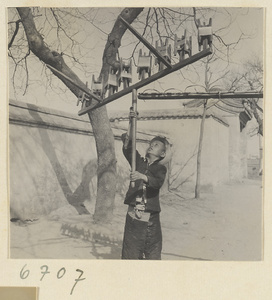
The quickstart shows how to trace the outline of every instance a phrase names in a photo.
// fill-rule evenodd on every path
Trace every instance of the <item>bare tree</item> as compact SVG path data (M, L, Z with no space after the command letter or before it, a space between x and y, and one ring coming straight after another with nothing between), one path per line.
M102 60L102 65L99 77L106 82L110 66L115 70L119 68L118 56L122 39L123 48L133 45L130 54L127 58L132 57L135 63L135 57L141 45L133 36L124 40L123 37L127 28L119 21L118 16L120 15L142 33L151 43L156 40L164 41L166 37L174 40L175 33L180 32L180 36L186 27L189 35L197 35L196 18L205 19L224 15L226 22L214 31L215 42L214 47L216 52L214 57L225 60L228 66L231 52L235 50L235 46L246 36L242 34L233 41L228 43L222 38L224 31L228 31L237 13L229 12L225 9L209 8L136 8L112 9L112 18L109 31L104 29L107 25L108 20L96 19L98 9L62 8L34 8L18 7L9 22L9 45L8 43L10 61L13 66L12 78L14 90L20 82L19 89L23 88L26 93L29 88L29 62L34 58L53 67L72 79L78 86L85 87L85 84L73 70L78 69L87 73L94 73L86 67L86 57L92 52L92 48L96 47L95 42L89 44L88 49L84 49L83 44L78 41L82 38L81 32L85 30L85 26L94 26L106 40ZM111 219L114 203L116 180L116 162L113 136L105 106L88 113L93 130L96 143L98 158L98 171L97 198L94 219L98 222ZM81 96L82 91L58 74L54 73L76 97ZM184 72L200 74L194 66L190 66L183 72L178 73L184 78ZM53 87L48 70L44 69L45 79L48 86ZM48 39L49 33L54 35L53 39ZM63 90L58 86L60 97ZM172 62L177 61L177 57L172 58ZM199 77L190 83L195 84ZM81 28L78 24L85 24ZM189 75L186 82L190 82ZM42 77L39 82L43 83Z
M202 61L202 67L204 75L200 80L200 78L196 81L191 80L191 84L186 88L198 91L204 90L205 92L226 91L232 92L237 91L247 92L248 91L262 91L262 81L263 71L261 58L253 57L242 66L243 72L232 71L229 65L231 60L227 59L225 68L223 62L222 64L221 50L215 49L214 53L209 57ZM199 100L190 101L191 106L203 106L203 113L200 127L199 146L198 144L197 164L196 181L195 190L195 198L200 198L201 167L201 160L202 146L205 122L206 114L207 109L221 100L219 99L214 101L212 100ZM258 129L258 133L263 134L262 108L258 104L258 99L243 99L245 110L250 111L255 118L259 125ZM230 45L225 45L228 51ZM216 36L220 41L221 37Z
M100 222L111 219L114 203L116 180L116 162L114 144L114 139L107 113L105 106L89 113L89 118L92 126L97 148L98 158L98 165L97 174L98 178L96 206L95 210L94 219L96 222ZM85 85L80 79L66 63L62 54L50 48L46 43L44 38L37 29L31 8L18 7L17 9L20 19L15 22L16 26L8 47L11 48L18 32L18 24L22 23L28 44L28 48L24 56L19 63L23 60L25 61L25 66L27 66L27 58L30 54L30 51L39 58L42 62L52 66L70 78L80 86L84 87ZM116 56L120 43L122 37L126 29L117 18L113 28L108 37L103 56L103 63L100 76L106 79L110 65L116 65ZM121 12L121 16L130 23L136 18L143 8L126 8ZM79 97L82 92L74 85L56 73L55 75L68 87L75 96ZM54 17L57 17L53 10Z
M251 91L262 92L263 90L263 64L261 59L257 55L252 55L252 57L244 62L239 70L232 71L224 80L224 84L229 91L240 91L247 92ZM244 99L243 102L244 105L249 114L255 118L258 124L257 132L263 137L263 116L262 99Z
M228 70L224 70L221 72L214 72L213 68L220 59L219 59L214 52L210 57L206 58L206 59L203 65L204 71L203 83L194 84L189 87L199 90L203 90L208 93L211 92L220 91L222 88L222 83L225 78L229 72ZM203 106L203 112L200 126L200 130L198 148L197 154L196 173L195 196L196 200L200 198L201 184L201 158L202 154L203 140L207 110L212 106L219 100L213 101L211 103L211 99L197 99L190 102L192 106Z

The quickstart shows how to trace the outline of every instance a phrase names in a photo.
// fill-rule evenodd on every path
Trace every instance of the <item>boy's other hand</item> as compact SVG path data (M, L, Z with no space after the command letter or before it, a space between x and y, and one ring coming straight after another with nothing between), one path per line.
M131 172L130 176L130 180L132 181L141 180L145 180L143 181L147 182L147 176L137 171L133 171L135 172Z
M139 114L138 112L134 112L134 111L130 109L129 117L130 121L132 118L137 118Z
M127 133L123 133L121 136L121 139L124 143L128 138L128 134Z

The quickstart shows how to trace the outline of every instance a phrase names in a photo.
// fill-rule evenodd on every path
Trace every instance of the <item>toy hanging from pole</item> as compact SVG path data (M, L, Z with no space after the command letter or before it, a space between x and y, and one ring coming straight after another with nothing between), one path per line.
M167 37L164 44L162 41L160 46L158 45L158 41L156 41L156 48L159 53L164 57L164 59L170 63L171 63L171 44L169 44L169 41ZM166 67L164 63L158 58L156 58L155 63L155 64L159 64L159 71L164 70Z
M105 87L108 92L108 96L110 96L116 92L118 91L118 82L117 75L113 68L110 65L109 70L108 79Z
M120 62L120 69L118 75L118 85L120 86L122 82L123 84L123 88L125 89L129 87L129 85L132 81L132 59L128 59L130 60L127 62L125 62L121 57Z
M95 95L97 95L101 97L103 96L103 80L95 80L95 76L93 74L92 79L92 83L91 87L92 91Z
M149 51L149 55L146 55L146 53L142 54L142 49L140 49L139 54L137 69L137 73L139 73L139 78L140 80L144 80L147 76L147 74L149 78L151 75L151 71L152 57Z
M156 40L156 47L154 47L123 18L120 15L119 20L143 43L145 47L149 49L149 55L143 54L141 49L139 52L139 57L137 69L140 81L130 85L132 82L132 65L131 60L127 63L121 59L119 70L114 70L110 68L106 85L101 81L95 80L94 74L92 80L91 91L87 87L78 84L61 72L48 65L49 68L55 73L62 76L63 80L67 80L81 90L84 93L78 97L78 102L82 102L82 108L78 113L80 116L122 97L130 93L135 89L136 90L164 77L189 65L211 54L212 54L212 18L207 26L204 22L202 26L199 20L197 21L198 35L199 53L192 55L192 44L191 37L187 38L186 31L180 39L175 35L174 54L178 53L180 57L179 62L171 65L171 44L169 44L169 39L166 38L164 44L161 40L161 46ZM155 57L155 64L159 64L159 71L151 76L152 60L151 52ZM118 92L118 88L123 82L123 89ZM104 97L107 90L108 92L107 97ZM97 103L93 103L93 99L97 100ZM189 58L184 58L186 54Z
M78 97L77 106L78 106L81 101L82 104L81 109L85 109L84 108L88 107L92 99L93 98L89 97L88 96L85 92L81 92L83 93ZM88 88L88 82L86 82L86 88Z
M209 22L209 23L207 26L204 21L202 26L199 19L197 20L198 28L198 37L199 51L201 51L201 48L202 46L204 51L208 46L211 47L212 45L213 32L212 31L212 20L210 17Z
M192 54L192 39L191 35L188 39L187 35L187 31L185 29L184 34L181 38L178 38L176 34L175 33L174 50L174 55L176 56L178 52L180 59L180 61L185 59L185 54L187 54L190 58Z

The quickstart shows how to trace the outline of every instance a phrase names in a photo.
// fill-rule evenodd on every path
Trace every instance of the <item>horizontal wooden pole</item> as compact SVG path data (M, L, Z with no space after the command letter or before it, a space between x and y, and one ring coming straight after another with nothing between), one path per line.
M78 114L80 116L94 109L98 108L124 96L131 92L132 92L133 89L138 89L159 79L186 66L195 62L211 54L213 51L209 48L206 49L194 55L183 60L172 66L172 68L166 69L154 74L151 76L132 85L127 88L120 91L104 99L101 103L93 104L91 102L91 105L79 111Z
M160 53L157 49L150 44L143 36L139 33L125 20L121 17L119 17L119 18L128 29L144 44L159 60L169 68L173 67L172 66Z
M263 93L253 92L239 92L235 93L227 92L218 92L216 93L143 93L138 94L138 99L145 100L172 100L193 99L226 99L245 98L263 98Z
M103 101L102 100L102 99L93 93L92 93L90 89L89 90L86 86L82 86L73 81L72 79L60 71L51 66L47 64L46 65L47 67L51 69L53 73L56 73L62 77L66 80L68 81L82 91L91 97L95 99L99 102Z

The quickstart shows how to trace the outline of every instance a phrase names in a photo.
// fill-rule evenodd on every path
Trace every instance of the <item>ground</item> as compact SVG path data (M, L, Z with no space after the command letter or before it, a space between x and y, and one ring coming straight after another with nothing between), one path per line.
M169 260L248 261L262 260L262 185L261 180L247 180L240 183L234 183L216 187L212 193L202 193L200 199L194 199L192 194L181 192L169 192L161 196L161 219L163 235L163 241L162 260ZM40 217L35 220L16 220L10 223L10 258L47 258L70 259L120 259L122 240L126 211L126 206L122 204L122 198L118 195L115 200L116 204L113 221L102 226L93 223L91 215L78 215L73 207L68 205L57 210L46 216ZM93 206L86 202L86 207L93 212Z

